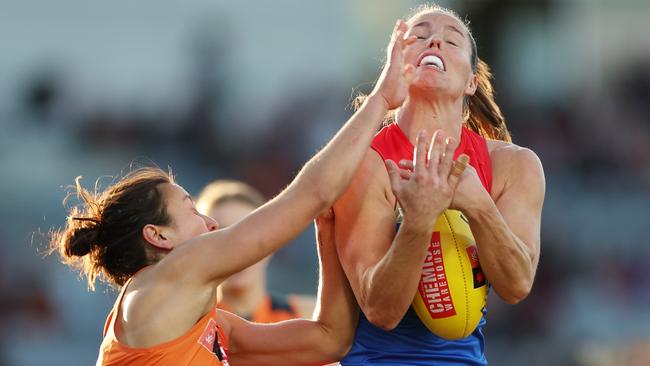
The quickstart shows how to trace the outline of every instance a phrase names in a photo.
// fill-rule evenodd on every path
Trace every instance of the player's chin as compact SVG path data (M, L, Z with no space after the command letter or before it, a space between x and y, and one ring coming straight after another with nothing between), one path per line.
M416 97L430 97L436 95L440 95L451 94L449 84L445 78L435 74L432 75L433 71L426 70L422 71L418 70L409 88L409 96Z

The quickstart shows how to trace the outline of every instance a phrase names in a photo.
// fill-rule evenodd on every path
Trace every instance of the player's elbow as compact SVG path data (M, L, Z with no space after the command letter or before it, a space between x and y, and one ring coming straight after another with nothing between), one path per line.
M512 286L501 294L502 299L506 302L511 305L515 305L519 303L525 299L530 293L533 284L525 283L523 281L513 286Z
M388 310L388 308L375 306L367 308L364 313L369 322L375 326L380 328L385 331L390 331L396 328L400 321L402 317L395 313Z
M343 331L339 330L335 332L330 332L329 335L328 341L320 343L319 349L323 353L322 357L328 361L326 362L337 362L346 356L349 352L351 350L355 334L355 327L349 326L350 331Z
M354 332L350 336L339 340L332 350L331 357L330 357L332 361L338 361L344 358L348 354L351 349L354 338Z
M396 328L408 309L410 303L404 304L401 294L392 294L384 292L384 288L370 285L365 285L358 302L363 313L368 321L373 325L385 331L390 331Z
M315 182L314 177L310 177L309 183L308 183L306 188L310 190L309 194L316 203L320 210L321 211L326 209L332 206L337 199L341 192L341 189L338 190L331 186L327 184L322 184L322 182L316 181Z
M322 185L318 185L316 194L315 194L318 199L320 210L321 211L325 210L331 207L335 203L341 192L340 191L336 191L330 188L326 188Z

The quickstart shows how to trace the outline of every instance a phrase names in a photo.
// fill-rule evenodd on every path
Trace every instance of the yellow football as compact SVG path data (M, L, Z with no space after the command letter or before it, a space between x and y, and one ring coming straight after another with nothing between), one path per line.
M456 210L446 210L437 220L424 264L417 292L412 303L413 308L423 323L431 332L445 339L458 339L466 337L474 331L482 318L487 296L487 281L481 270L478 258L477 247L468 222L461 212Z

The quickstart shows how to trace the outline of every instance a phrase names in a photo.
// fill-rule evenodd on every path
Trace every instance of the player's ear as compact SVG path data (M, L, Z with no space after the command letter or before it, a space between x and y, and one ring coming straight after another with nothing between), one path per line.
M173 247L173 243L166 237L168 236L163 233L164 229L158 225L148 224L143 227L142 231L142 235L146 242L160 249L167 250L171 250Z

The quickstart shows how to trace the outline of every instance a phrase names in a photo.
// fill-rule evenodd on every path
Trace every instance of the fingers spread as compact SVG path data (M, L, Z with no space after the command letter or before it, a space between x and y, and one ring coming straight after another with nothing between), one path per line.
M414 170L423 169L426 167L427 143L427 137L426 139L427 134L426 130L421 130L418 134L416 140L416 144L414 154L414 162L415 160Z
M398 29L404 32L406 32L408 29L408 27L406 23L401 19L399 19L397 25Z
M406 31L404 27L405 27L405 23L400 19L396 24L392 34L389 49L389 53L392 58L398 55L397 53L402 51L404 40L404 35Z
M444 137L445 133L441 130L436 130L429 146L428 156L429 166L432 172L438 172L438 168L441 157L444 151Z
M412 172L408 170L402 169L400 169L400 177L405 180L407 180L411 179L412 175Z
M391 173L391 169L395 169L392 171L394 175L396 170L402 179L406 179L407 180L411 178L412 174L411 170L412 168L412 161L402 160L399 162L399 166L395 165L394 161L390 160L386 160L386 163L389 170L389 176ZM406 164L406 167L402 166Z
M389 159L385 161L385 162L388 172L391 185L393 191L399 190L401 186L401 175L399 167L395 163L395 162Z
M412 160L401 159L399 163L400 168L411 170L413 170L414 166L414 164Z
M439 169L439 173L444 177L449 175L453 160L455 150L457 145L454 138L448 137L445 142L445 149Z

